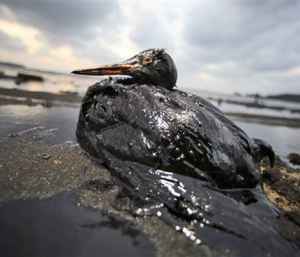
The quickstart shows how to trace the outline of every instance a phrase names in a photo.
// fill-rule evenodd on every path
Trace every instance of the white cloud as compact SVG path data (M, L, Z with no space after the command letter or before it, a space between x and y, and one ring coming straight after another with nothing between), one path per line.
M46 38L43 34L43 32L33 27L26 25L24 25L15 20L8 20L0 19L0 32L9 37L11 41L17 41L24 46L24 50L20 53L21 52L8 51L5 49L0 49L0 58L6 60L12 60L16 62L26 63L28 65L37 67L41 69L61 69L66 71L77 66L82 65L89 65L93 63L89 60L84 59L76 57L71 46L61 46L57 47L54 45L50 45Z
M10 37L14 40L19 40L26 48L26 52L27 50L29 54L32 54L36 53L42 48L43 44L41 37L41 33L36 29L31 27L25 26L15 21L9 21L1 19L0 20L0 31Z
M195 0L187 1L171 0L133 1L121 0L89 0L89 5L84 1L55 2L48 0L38 5L36 0L26 0L26 4L20 0L3 0L0 10L0 37L3 33L12 40L20 41L26 50L25 52L7 47L7 39L0 51L0 59L11 58L15 61L28 59L28 65L33 65L38 68L48 68L68 71L76 66L81 67L117 62L128 57L145 48L158 47L167 48L176 61L179 74L178 84L180 88L204 89L231 93L237 91L244 93L255 93L300 92L299 82L300 52L300 23L299 19L300 1L265 1L231 0L227 1L209 0ZM55 19L48 19L55 16Z

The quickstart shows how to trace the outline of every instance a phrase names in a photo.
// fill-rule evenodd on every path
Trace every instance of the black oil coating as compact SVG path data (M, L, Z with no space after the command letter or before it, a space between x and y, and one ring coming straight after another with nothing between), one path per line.
M128 257L155 256L155 251L152 243L131 224L123 220L118 220L93 209L76 206L77 199L75 194L70 192L66 192L57 195L51 198L42 200L38 199L20 200L11 201L0 204L0 242L1 256L12 257L38 257L42 256L49 257L55 256L60 257L70 256L75 257L95 257L102 256L113 257L124 256Z
M133 84L124 86L112 78L91 86L83 100L77 128L77 137L81 146L94 157L109 168L116 179L126 188L129 195L141 206L149 206L136 211L140 213L158 210L157 215L176 229L197 243L204 243L214 250L228 253L232 256L296 256L300 250L281 236L278 215L266 200L258 185L260 176L255 167L255 162L261 159L265 151L259 151L259 146L219 110L202 98L176 90L170 90L154 86ZM156 210L153 206L158 206Z

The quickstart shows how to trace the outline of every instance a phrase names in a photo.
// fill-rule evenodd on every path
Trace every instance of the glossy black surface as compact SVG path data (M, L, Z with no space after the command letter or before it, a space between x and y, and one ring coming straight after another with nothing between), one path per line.
M1 256L10 257L38 257L43 256L48 257L61 257L70 256L75 257L92 256L126 256L130 257L135 256L154 256L154 250L152 246L141 233L129 224L121 220L117 220L101 214L101 212L77 206L76 199L72 193L63 193L49 199L43 200L18 200L5 203L0 203L0 242Z
M83 100L77 131L77 135L80 145L99 158L104 156L107 152L125 161L127 160L151 166L155 169L162 169L193 176L198 177L222 188L252 187L256 185L259 179L259 174L255 166L255 161L260 160L265 155L272 157L272 148L259 139L259 145L232 122L219 110L201 97L190 95L178 90L170 90L160 87L135 84L125 86L118 81L112 79L103 81L91 87Z
M189 239L198 244L205 244L215 251L240 256L297 256L300 250L282 235L283 226L279 214L267 201L258 184L259 174L254 165L265 153L271 158L273 153L270 147L262 141L257 141L259 145L228 119L217 109L202 98L176 90L169 90L158 86L133 84L129 85L120 84L120 80L108 79L90 87L83 101L77 128L77 137L80 145L99 162L107 166L114 176L140 208L132 211L139 215L157 215L176 230L181 232Z

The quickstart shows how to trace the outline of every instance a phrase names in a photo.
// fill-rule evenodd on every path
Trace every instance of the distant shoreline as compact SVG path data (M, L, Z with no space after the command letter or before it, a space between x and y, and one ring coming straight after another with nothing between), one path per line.
M78 108L80 104L82 98L78 95L70 93L61 93L59 94L47 92L32 91L17 89L9 89L0 87L0 105L25 105L30 106L41 105L45 107L58 106L68 106ZM300 128L300 118L291 118L279 117L264 115L260 115L248 113L229 112L225 112L225 114L234 120L238 120L242 121L247 122L272 125L292 127L295 128Z
M276 126L283 126L296 128L300 128L300 118L292 118L280 117L264 115L260 115L248 113L227 112L225 112L225 115L228 116L234 120L238 120L243 122L247 122L254 123L271 125Z
M62 93L58 94L54 93L39 91L31 91L19 89L9 89L0 87L0 105L24 105L31 106L42 105L46 107L57 106L73 106L77 108L81 102L81 98L79 95L71 93Z
M279 94L275 95L269 95L262 98L265 99L269 99L285 101L290 102L296 103L300 103L300 94Z
M14 68L22 69L26 69L26 66L21 64L14 63L8 62L0 62L0 65L6 66Z

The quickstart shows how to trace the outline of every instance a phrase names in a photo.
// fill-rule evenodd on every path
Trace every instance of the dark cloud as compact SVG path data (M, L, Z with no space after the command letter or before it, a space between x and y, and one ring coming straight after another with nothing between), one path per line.
M38 28L47 34L48 38L57 44L69 42L76 44L84 44L86 40L90 40L94 38L95 34L100 29L105 32L105 30L113 30L117 23L110 25L111 20L117 20L117 16L119 16L119 9L117 0L76 0L72 1L46 0L41 1L39 0L2 0L1 3L5 5L13 11L16 15L18 20L24 23Z
M299 35L300 25L299 21L300 1L248 1L208 1L203 4L203 0L193 6L186 12L185 27L185 38L187 44L203 63L219 63L231 61L257 71L266 71L288 69L294 66L300 65L300 55L299 53L300 39Z
M179 84L185 87L204 88L219 91L229 92L240 91L244 92L267 91L278 92L282 91L299 92L298 78L297 74L291 75L290 70L299 70L300 64L300 0L230 0L226 1L214 0L191 0L185 3L179 0L162 1L154 4L136 1L110 0L85 0L71 1L49 0L2 0L1 2L16 14L17 20L23 23L40 29L51 47L66 45L71 47L77 58L87 58L96 62L103 63L118 61L120 57L125 58L132 53L132 48L137 49L156 47L166 48L175 58L179 72ZM9 50L19 46L0 34L1 47ZM43 49L45 55L48 49Z

